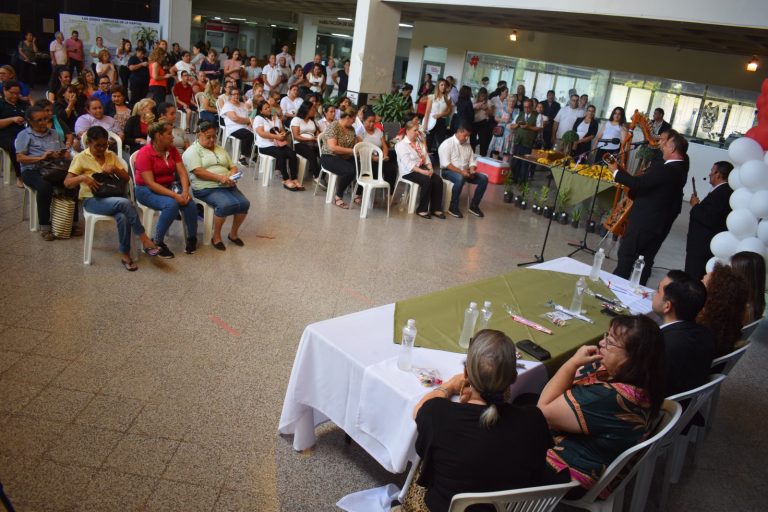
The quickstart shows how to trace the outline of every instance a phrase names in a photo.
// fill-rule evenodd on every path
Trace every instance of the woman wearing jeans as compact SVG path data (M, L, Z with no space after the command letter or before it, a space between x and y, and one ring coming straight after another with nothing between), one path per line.
M214 248L224 251L226 247L222 241L221 230L227 216L234 216L228 240L241 248L244 244L238 235L238 230L247 215L250 205L249 200L236 188L236 181L230 178L239 171L223 147L216 145L216 125L204 121L200 126L196 142L183 153L184 164L191 172L190 178L194 196L214 207L213 235L211 241Z
M197 210L191 194L188 174L178 150L174 147L172 125L163 121L151 125L148 132L151 142L138 151L135 161L135 196L140 203L160 212L153 240L160 249L159 255L164 258L173 258L174 254L169 249L164 242L164 238L170 226L177 216L181 212L186 228L187 237L185 251L188 255L196 251Z
M69 188L80 187L79 196L83 203L84 210L90 213L113 216L117 224L119 245L122 265L129 271L136 271L137 267L130 254L131 228L139 235L145 252L149 256L156 256L160 250L146 234L135 206L126 197L94 197L92 190L98 187L98 183L92 176L97 173L116 174L126 183L130 178L122 160L113 152L107 149L109 140L108 133L103 127L95 126L87 130L88 148L74 157L63 184Z

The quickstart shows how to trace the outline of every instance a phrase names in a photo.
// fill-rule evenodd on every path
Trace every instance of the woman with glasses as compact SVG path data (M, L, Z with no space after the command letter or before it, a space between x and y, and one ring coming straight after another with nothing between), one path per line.
M663 400L665 390L664 341L659 327L645 315L613 317L609 329L597 346L591 345L582 346L570 359L563 364L541 393L538 404L553 432L556 447L548 451L547 462L558 472L569 471L571 477L582 485L569 495L576 498L593 486L607 466L624 451L642 441L652 430Z
M225 251L226 247L222 240L221 231L227 216L232 216L232 223L228 238L230 242L240 247L244 246L244 242L239 238L238 231L246 217L251 203L236 186L236 178L232 178L238 173L238 168L231 160L227 151L216 143L216 125L204 121L200 126L196 141L185 151L182 157L186 168L189 169L192 190L194 197L205 202L214 208L213 235L211 241L212 246L218 250Z

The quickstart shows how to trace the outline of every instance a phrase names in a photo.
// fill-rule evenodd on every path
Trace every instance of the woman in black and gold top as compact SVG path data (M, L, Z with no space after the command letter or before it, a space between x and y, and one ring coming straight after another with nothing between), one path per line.
M335 200L335 205L343 209L348 209L349 205L343 201L343 193L356 177L356 170L353 155L353 149L358 140L353 127L357 111L354 107L349 107L341 110L340 119L332 123L323 134L324 140L322 147L321 163L322 167L338 176L338 181Z

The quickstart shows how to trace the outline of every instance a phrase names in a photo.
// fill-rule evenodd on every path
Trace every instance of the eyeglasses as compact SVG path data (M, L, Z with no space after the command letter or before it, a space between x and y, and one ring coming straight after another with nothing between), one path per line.
M623 347L616 339L611 336L609 332L605 332L603 335L603 339L605 342L605 346L607 347L611 347L623 348Z

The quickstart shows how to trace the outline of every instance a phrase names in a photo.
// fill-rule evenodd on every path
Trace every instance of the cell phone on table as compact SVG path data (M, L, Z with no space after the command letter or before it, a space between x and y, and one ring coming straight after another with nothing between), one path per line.
M523 351L540 361L544 361L551 358L551 354L545 349L539 345L528 339L520 340L516 344L519 349Z

